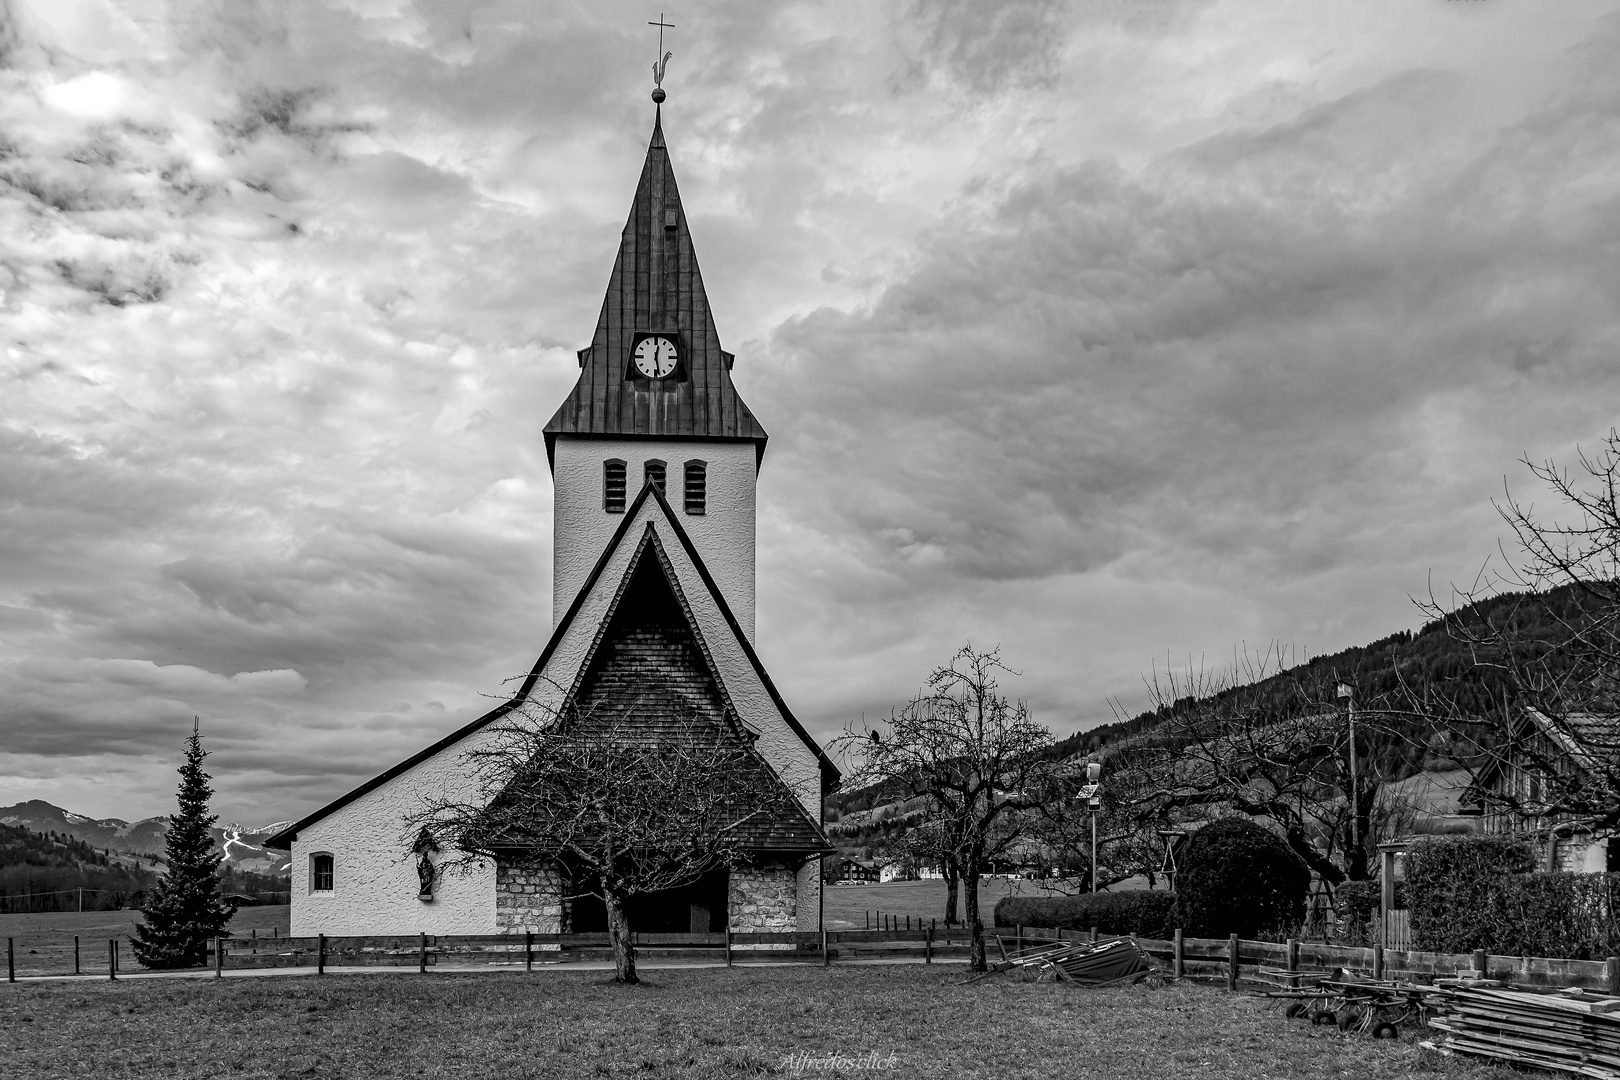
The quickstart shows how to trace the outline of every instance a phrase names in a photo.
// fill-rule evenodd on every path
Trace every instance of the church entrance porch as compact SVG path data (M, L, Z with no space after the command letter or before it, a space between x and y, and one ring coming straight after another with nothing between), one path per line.
M679 888L633 896L626 907L631 930L638 933L707 933L724 931L728 925L728 871L722 869L708 874L695 883ZM608 928L605 904L597 896L579 896L569 901L568 933L606 932Z

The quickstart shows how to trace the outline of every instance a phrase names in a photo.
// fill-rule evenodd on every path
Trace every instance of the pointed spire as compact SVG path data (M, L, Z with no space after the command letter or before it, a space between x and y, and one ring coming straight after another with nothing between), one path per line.
M579 352L581 372L577 385L544 429L549 459L558 435L637 435L662 438L727 439L754 441L762 457L767 435L737 393L729 375L733 356L723 351L713 322L661 124L661 107L655 107L655 124L591 345ZM637 377L630 360L637 333L679 334L682 365L679 375L658 381Z

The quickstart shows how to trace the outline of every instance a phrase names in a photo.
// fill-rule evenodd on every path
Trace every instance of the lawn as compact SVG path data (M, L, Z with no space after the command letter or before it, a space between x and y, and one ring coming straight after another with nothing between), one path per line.
M942 880L926 880L827 886L823 914L827 929L863 929L866 914L879 912L926 921L930 919L943 921L946 887ZM981 916L987 925L993 924L994 902L1007 895L1050 895L1034 880L985 879L978 890ZM959 919L964 912L959 898Z
M21 984L0 988L0 1025L6 1077L470 1077L721 1077L769 1075L846 1075L826 1066L829 1054L893 1064L873 1074L907 1077L1200 1077L1260 1080L1267 1077L1393 1078L1422 1075L1470 1080L1506 1080L1527 1075L1436 1055L1405 1039L1380 1043L1290 1021L1265 1000L1192 985L1097 990L997 976L965 986L961 967L892 966L651 970L640 987L615 987L599 972L356 975Z

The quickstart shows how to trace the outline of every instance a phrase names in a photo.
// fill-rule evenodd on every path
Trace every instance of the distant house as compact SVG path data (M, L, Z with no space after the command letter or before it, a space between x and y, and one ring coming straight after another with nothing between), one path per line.
M1482 794L1483 828L1486 833L1529 833L1535 838L1540 869L1573 872L1620 872L1620 841L1611 829L1595 828L1590 820L1564 812L1548 812L1547 768L1530 768L1531 763L1548 763L1559 778L1573 780L1620 770L1620 717L1580 713L1565 715L1558 724L1538 710L1526 708L1516 719L1512 749L1485 766L1474 783Z
M878 880L883 882L913 880L917 880L918 876L914 866L909 860L889 860L878 864Z
M873 882L880 880L880 870L875 864L852 859L844 863L842 869L842 881Z

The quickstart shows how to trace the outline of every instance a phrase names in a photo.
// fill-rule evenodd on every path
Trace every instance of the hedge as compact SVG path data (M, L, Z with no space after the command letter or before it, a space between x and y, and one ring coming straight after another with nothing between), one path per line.
M1308 868L1281 838L1244 817L1219 819L1199 829L1186 843L1177 880L1181 925L1189 936L1222 937L1235 933L1246 938L1289 932L1302 922L1311 875Z
M1507 917L1503 882L1533 869L1534 859L1529 840L1519 834L1436 836L1415 842L1405 855L1405 874L1414 947L1427 951L1461 953L1478 949L1516 955L1497 947L1503 943Z
M1162 939L1170 937L1174 929L1177 900L1175 893L1144 890L1128 890L1120 892L1038 897L1007 896L996 903L993 919L998 926L1025 926L1084 931L1096 926L1102 933L1118 935L1135 934L1145 937Z

